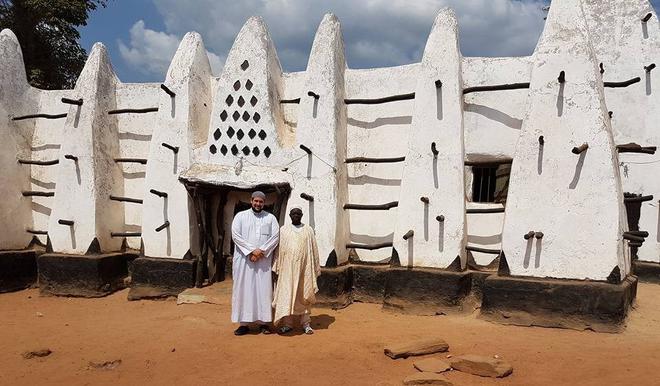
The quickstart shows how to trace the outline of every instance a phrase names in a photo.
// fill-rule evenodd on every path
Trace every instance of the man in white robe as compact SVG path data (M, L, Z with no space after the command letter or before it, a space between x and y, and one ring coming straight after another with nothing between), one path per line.
M290 210L291 223L282 227L280 231L280 241L279 252L273 268L278 276L273 303L275 310L275 324L280 324L278 331L281 335L293 331L294 319L299 317L301 326L306 334L314 334L310 324L311 320L311 308L315 302L315 295L318 291L317 278L320 274L319 256L314 231L310 226L302 223L303 212L298 206Z
M279 225L277 219L271 214L262 210L266 199L264 193L257 191L252 194L251 209L239 212L234 218L232 225L232 237L235 246L234 250L232 271L233 275L232 312L232 322L241 324L233 333L238 336L247 334L251 323L257 323L261 333L270 333L269 325L272 320L272 278L271 271L273 254L279 242Z

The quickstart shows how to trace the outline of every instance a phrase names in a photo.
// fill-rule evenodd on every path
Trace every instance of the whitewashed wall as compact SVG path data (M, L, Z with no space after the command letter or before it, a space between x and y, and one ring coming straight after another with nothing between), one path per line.
M657 68L647 73L643 68L653 63L660 65L660 24L651 4L645 0L631 0L605 1L583 0L586 17L596 54L605 71L603 77L605 81L618 82L640 77L640 82L624 88L606 88L605 98L608 110L613 112L611 122L616 144L636 143L642 146L660 146L660 132L657 125L660 120L660 72ZM640 260L656 262L660 262L660 230L658 226L660 206L660 177L660 153L652 154L623 153L619 155L623 192L654 196L653 200L642 203L639 224L640 230L649 232L649 236L638 250L637 254ZM649 12L653 16L646 22L641 21Z
M178 179L179 174L190 168L193 161L191 149L204 143L208 131L210 114L212 109L211 86L211 71L205 48L200 35L195 33L188 33L182 40L169 69L164 84L175 94L174 98L163 91L158 96L159 109L156 120L157 128L152 137L149 150L149 160L146 179L142 193L144 197L142 234L146 256L157 257L183 258L190 249L196 250L196 221L194 213L190 210L191 204L188 193ZM177 152L165 147L163 143L178 148ZM162 197L153 193L152 189L168 196Z
M102 44L96 43L93 47L73 92L74 99L82 98L84 103L80 106L70 105L62 134L62 145L60 151L60 160L53 207L49 221L48 234L55 252L82 254L86 252L97 241L103 250L118 250L121 246L121 240L110 236L110 232L124 225L124 212L120 203L109 199L110 195L123 195L123 178L114 161L119 155L119 140L117 118L107 112L116 108L116 100L115 93L118 81L110 63L106 49ZM77 160L66 159L65 155L77 156ZM72 225L64 224L60 221L73 221Z
M63 140L63 129L66 119L34 119L34 131L30 147L31 155L25 154L19 158L38 160L59 160L61 144ZM23 167L31 169L30 184L30 190L37 191L55 192L56 183L59 172L59 165L46 166L34 165L26 165ZM61 102L62 97L72 98L72 90L58 90L52 91L40 90L37 111L53 114L69 112L69 106ZM48 231L49 218L53 207L54 197L42 197L36 196L31 198L33 230ZM39 240L45 245L47 241L46 235L38 235Z
M628 252L621 234L627 229L615 148L604 98L603 83L584 18L581 3L569 0L554 0L544 30L534 55L529 106L521 131L512 167L509 194L506 210L502 246L512 275L605 280L617 266L622 278L630 271ZM573 154L571 149L586 142L589 148L580 154ZM528 231L543 232L543 238L522 238ZM561 71L565 71L565 82L558 81ZM544 136L544 144L539 144L539 136Z
M490 161L498 159L512 158L515 150L527 104L529 90L525 89L469 93L464 96L465 148L466 158L471 161ZM509 84L530 82L532 64L530 57L510 58L495 58L469 57L463 59L462 67L463 88Z
M463 94L460 65L462 61L459 49L458 24L455 14L450 9L442 9L436 18L426 45L421 65L418 70L412 124L408 137L395 231L394 245L402 265L445 268L458 259L461 267L465 267L465 209L463 129ZM402 238L411 231L415 232L412 237ZM444 221L437 221L436 216L444 216ZM438 153L434 155L432 143Z
M384 158L405 156L407 149L402 145L407 143L411 128L414 100L405 100L376 105L360 105L356 104L347 106L347 157L363 157ZM348 165L348 202L358 204L381 204L399 200L400 190L403 167L403 163L382 164L372 163L354 163ZM378 98L415 92L419 64L398 67L358 70L347 70L346 75L346 98L352 99L365 98ZM367 244L392 242L393 238L397 212L397 207L385 211L372 211L352 210L347 212L350 220L350 241L354 243ZM361 261L380 261L389 259L392 254L392 247L375 250L356 250Z
M143 114L117 114L118 133L120 148L119 157L144 159L149 158L149 145L156 128L154 118L156 113L147 113ZM119 108L139 108L158 107L158 97L162 92L156 83L135 84L131 83L121 83L117 85L116 96L116 103ZM123 177L123 197L143 199L144 195L144 187L146 172L146 166L138 163L119 163L115 165L120 171ZM112 232L140 232L142 227L142 205L137 203L121 202L124 212L125 224L119 229L113 229ZM128 247L135 249L139 249L141 245L140 238L130 237L126 239Z
M29 166L18 164L17 158L32 158L32 143L35 121L29 120L15 121L11 118L38 112L39 91L31 87L27 83L20 46L14 34L8 30L3 30L0 34L0 92L0 134L3 139L0 143L0 167L4 170L0 174L0 193L3 198L0 202L0 215L5 228L0 234L0 249L22 249L31 241L32 235L25 232L26 228L31 228L33 224L31 212L31 198L22 196L22 191L31 190L30 175L31 171Z
M298 109L296 143L309 147L314 155L307 155L294 166L295 185L289 200L289 206L300 205L306 215L306 222L314 228L319 249L321 264L325 263L331 253L335 252L339 264L347 259L346 244L348 240L348 217L344 214L343 205L347 199L347 169L344 160L346 156L345 143L347 142L345 96L344 88L346 67L343 40L338 19L333 15L326 15L320 24L312 47L304 83L305 87L300 94L301 102ZM302 198L301 194L311 195L315 201L308 201ZM309 92L319 96L309 96Z

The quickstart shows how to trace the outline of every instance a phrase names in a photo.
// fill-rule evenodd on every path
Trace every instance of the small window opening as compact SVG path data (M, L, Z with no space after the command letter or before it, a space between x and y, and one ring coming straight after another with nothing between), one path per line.
M491 203L501 203L505 205L508 191L510 172L510 164L490 164L481 166L472 166L472 202Z

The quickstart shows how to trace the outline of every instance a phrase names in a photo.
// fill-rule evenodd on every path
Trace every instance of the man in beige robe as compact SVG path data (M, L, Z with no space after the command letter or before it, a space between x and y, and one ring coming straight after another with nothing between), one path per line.
M315 301L315 293L318 292L317 278L320 274L320 268L318 250L314 232L310 226L302 223L303 211L297 207L290 210L291 224L287 224L280 229L279 255L276 259L273 268L278 277L274 294L273 306L275 310L274 323L280 326L278 330L279 334L285 334L293 330L294 319L299 317L301 326L306 334L313 334L313 330L310 325L311 319L311 308Z

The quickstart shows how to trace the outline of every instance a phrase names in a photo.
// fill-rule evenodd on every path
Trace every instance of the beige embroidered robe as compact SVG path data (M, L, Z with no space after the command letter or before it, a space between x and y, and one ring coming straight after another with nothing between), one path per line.
M315 301L315 293L318 292L317 278L320 274L320 268L318 250L313 229L305 224L299 229L289 223L280 229L280 235L279 254L273 266L273 270L278 276L277 282L274 294L273 306L275 310L274 322L277 324L283 317L290 315L301 315L309 312Z

